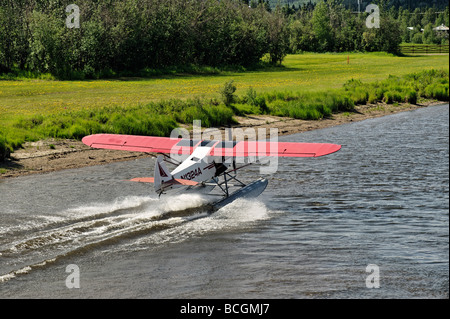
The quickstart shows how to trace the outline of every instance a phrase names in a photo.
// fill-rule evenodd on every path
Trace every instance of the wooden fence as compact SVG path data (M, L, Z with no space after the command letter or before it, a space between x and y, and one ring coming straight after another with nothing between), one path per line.
M401 52L405 54L413 54L426 53L424 54L433 53L449 53L449 45L416 45L418 46L412 45L406 45L399 48L401 48Z

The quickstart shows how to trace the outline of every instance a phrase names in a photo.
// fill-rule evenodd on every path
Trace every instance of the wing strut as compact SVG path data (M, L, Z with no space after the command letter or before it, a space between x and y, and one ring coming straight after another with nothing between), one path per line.
M234 170L230 172L225 172L222 174L224 179L224 181L220 182L217 180L216 180L214 185L220 186L219 187L225 195L226 198L229 197L229 187L243 187L248 186L236 178L237 175L232 176L230 173L234 171L236 170ZM228 184L229 180L230 181L233 180L234 180L240 184ZM221 186L225 184L225 188ZM228 175L228 180L227 178Z

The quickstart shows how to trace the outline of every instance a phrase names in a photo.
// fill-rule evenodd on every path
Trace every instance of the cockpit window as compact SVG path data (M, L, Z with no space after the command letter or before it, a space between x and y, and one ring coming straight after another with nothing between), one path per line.
M211 140L203 140L200 145L201 146L213 146L216 142L217 141Z

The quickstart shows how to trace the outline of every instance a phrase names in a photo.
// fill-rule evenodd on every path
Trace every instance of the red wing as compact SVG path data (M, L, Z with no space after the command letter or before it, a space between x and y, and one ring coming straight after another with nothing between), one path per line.
M195 145L192 143L196 141L184 140L179 138L175 139L164 137L138 136L130 135L107 134L95 134L83 138L82 142L87 145L94 148L131 151L153 153L189 154L191 154Z
M261 157L265 156L288 157L317 157L333 153L341 149L341 145L325 143L300 143L278 142L242 141L234 144L225 144L233 142L219 143L210 154L214 156L229 156L240 157L257 156Z
M229 141L219 141L210 154L213 156L227 156L241 157L256 156L301 157L317 157L333 153L341 149L340 145L324 143L305 143L271 142L245 141L236 142ZM130 135L104 134L96 134L87 136L82 139L83 143L94 148L132 151L154 153L187 154L191 154L193 150L201 141L182 139L179 138L175 139L164 137L138 136Z

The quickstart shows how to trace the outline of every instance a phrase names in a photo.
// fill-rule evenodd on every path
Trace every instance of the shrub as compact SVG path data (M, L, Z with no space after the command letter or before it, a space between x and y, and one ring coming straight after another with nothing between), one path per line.
M202 124L202 126L209 126L210 122L209 121L209 116L201 106L191 106L186 108L179 113L175 115L175 119L179 122L185 124L192 124L194 120L200 120Z
M4 161L7 157L9 157L11 149L7 144L6 137L1 135L0 136L0 161Z
M362 105L366 104L369 98L369 93L366 89L361 87L358 87L349 92L349 97L354 103L355 104L362 104Z
M236 100L236 96L234 94L236 90L236 86L234 85L233 84L234 80L230 80L224 84L224 86L220 91L223 103L228 106L232 104Z
M222 104L223 105L209 105L204 108L209 118L209 126L220 126L220 125L236 123L233 118L234 112L228 107Z
M372 89L369 93L368 99L367 102L371 104L377 103L378 101L378 99L375 91L373 90Z
M399 92L395 91L388 91L384 93L383 102L384 102L388 104L392 104L395 102L402 102L402 96Z
M257 107L253 105L249 104L240 103L238 104L234 104L233 106L233 110L234 114L238 115L242 115L251 114L259 115L261 114L261 110Z
M41 115L35 115L33 116L28 118L22 117L20 117L14 126L18 128L21 128L29 130L33 129L33 128L42 124L44 120L44 117Z
M295 101L291 101L287 102L278 100L272 103L269 108L271 114L277 116L289 117L297 119L310 120L317 120L323 118L325 114L331 114L331 110L327 107L322 104L312 103L314 104L305 104L308 102Z
M345 91L349 91L355 89L355 88L363 86L363 84L360 80L354 79L353 78L344 83L343 87Z
M246 92L246 95L244 97L242 102L244 103L248 103L249 104L254 105L254 102L257 97L257 94L255 89L251 87L249 87Z
M426 87L424 91L425 96L429 98L432 98L443 101L448 101L449 99L449 83L445 84L433 83Z
M407 89L405 93L405 102L413 104L416 104L417 102L417 98L418 96L417 91L413 90L415 89L409 88L411 89Z
M338 93L333 93L335 94L331 94L328 98L328 103L326 104L331 110L333 112L351 111L355 109L354 108L355 104L351 98L345 95L342 95Z

